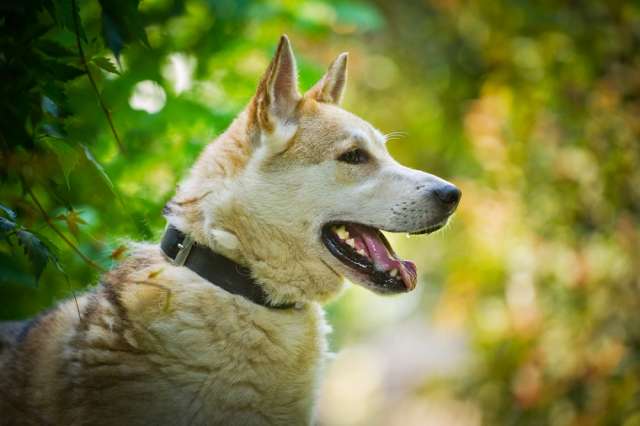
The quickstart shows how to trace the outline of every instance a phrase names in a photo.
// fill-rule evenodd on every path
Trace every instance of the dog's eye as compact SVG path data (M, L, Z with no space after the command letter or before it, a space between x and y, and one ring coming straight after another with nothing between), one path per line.
M345 162L351 164L361 164L365 163L369 160L369 156L367 152L361 149L357 148L346 152L342 154L338 157L338 161Z

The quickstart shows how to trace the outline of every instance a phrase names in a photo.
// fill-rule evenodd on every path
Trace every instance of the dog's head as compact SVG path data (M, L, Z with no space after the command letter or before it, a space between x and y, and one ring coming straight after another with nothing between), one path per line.
M444 226L458 204L461 193L455 186L435 176L399 165L389 154L385 146L385 137L369 123L339 107L347 76L347 54L343 53L335 60L321 80L304 95L299 94L295 61L288 39L282 36L275 56L248 107L224 135L204 152L174 204L185 203L187 199L197 200L197 211L191 213L191 221L200 221L203 227L193 231L209 244L248 265L275 299L321 299L330 296L340 287L343 277L380 293L394 293L412 290L416 283L416 269L412 262L398 258L380 230L407 233L430 233Z

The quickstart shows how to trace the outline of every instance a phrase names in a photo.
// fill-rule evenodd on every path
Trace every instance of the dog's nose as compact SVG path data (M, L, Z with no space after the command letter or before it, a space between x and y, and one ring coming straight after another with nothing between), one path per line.
M459 203L461 196L461 191L455 186L451 184L445 184L440 186L434 190L436 197L445 205L450 208L454 208Z

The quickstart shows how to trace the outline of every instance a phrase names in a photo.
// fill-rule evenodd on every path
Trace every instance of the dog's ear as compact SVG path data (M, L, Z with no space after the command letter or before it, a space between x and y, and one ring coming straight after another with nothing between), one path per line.
M338 105L341 101L346 86L347 76L347 65L348 53L344 52L338 56L330 66L324 76L308 91L307 96L312 98L320 102L329 103Z
M266 71L261 81L254 99L255 120L260 128L268 133L277 132L281 123L285 125L290 121L301 98L298 88L298 81L296 63L288 37L284 34L281 38L274 57Z

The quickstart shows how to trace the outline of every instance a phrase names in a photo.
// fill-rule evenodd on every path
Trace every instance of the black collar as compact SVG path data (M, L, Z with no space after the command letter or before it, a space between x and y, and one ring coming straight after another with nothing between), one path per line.
M257 304L274 309L287 309L295 307L295 303L281 304L274 304L269 301L261 285L252 278L250 270L202 245L195 242L188 236L170 224L166 230L161 242L161 250L178 266L185 266L213 284L231 293L243 296Z

